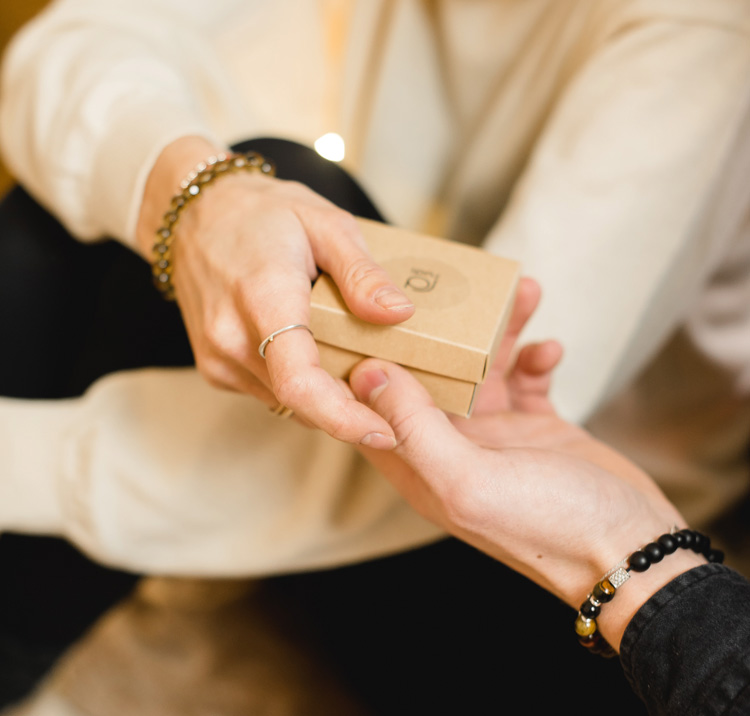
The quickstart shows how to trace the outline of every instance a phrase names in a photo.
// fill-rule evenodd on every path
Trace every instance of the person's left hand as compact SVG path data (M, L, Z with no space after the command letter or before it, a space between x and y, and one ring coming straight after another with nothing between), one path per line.
M510 324L472 419L450 418L436 407L423 387L401 367L370 358L354 368L349 381L354 394L389 422L399 443L392 453L359 448L421 515L523 574L576 608L601 575L633 549L675 526L685 527L684 519L648 476L623 456L591 437L587 432L558 418L548 398L551 373L563 353L558 343L550 342L524 347L509 368L518 335L540 299L536 283L525 279L520 286ZM600 628L615 649L632 615L647 598L677 574L701 562L700 556L683 551L670 559L665 569L651 570L600 621Z
M459 422L468 439L434 403L421 385L400 366L370 358L355 367L349 381L355 394L389 422L397 437L398 445L391 453L359 448L419 513L442 528L515 569L575 607L599 577L626 554L675 525L685 526L684 520L643 471L581 429L551 414L495 413Z

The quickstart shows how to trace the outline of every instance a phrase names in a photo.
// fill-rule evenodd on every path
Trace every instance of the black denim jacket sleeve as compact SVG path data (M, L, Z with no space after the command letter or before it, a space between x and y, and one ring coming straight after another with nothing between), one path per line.
M695 568L681 575L663 588L641 607L627 627L621 645L621 661L626 675L633 689L646 704L650 714L661 716L734 716L750 714L750 582L736 572L721 565L712 564Z

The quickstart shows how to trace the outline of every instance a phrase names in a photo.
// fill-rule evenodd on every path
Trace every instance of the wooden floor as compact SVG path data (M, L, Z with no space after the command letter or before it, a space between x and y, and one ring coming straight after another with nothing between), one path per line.
M47 0L2 0L2 9L0 13L0 52L4 51L8 41L18 28L40 10L46 4ZM3 194L12 181L0 158L0 195Z

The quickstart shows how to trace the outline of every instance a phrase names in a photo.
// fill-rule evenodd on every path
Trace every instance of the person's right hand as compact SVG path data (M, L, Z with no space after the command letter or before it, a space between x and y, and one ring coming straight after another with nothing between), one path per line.
M173 246L174 267L173 282L199 370L212 385L256 396L270 407L282 405L294 411L295 415L341 440L388 450L395 445L393 431L381 417L351 397L351 393L319 366L317 346L307 330L292 330L282 333L267 347L265 361L258 353L258 345L275 330L295 324L308 325L311 283L321 269L331 275L351 311L363 320L379 324L395 324L412 316L414 305L371 258L354 218L302 185L244 171L220 178L185 209L180 217ZM138 244L149 259L156 228L180 181L198 162L221 150L198 138L184 138L168 146L149 175L138 225Z

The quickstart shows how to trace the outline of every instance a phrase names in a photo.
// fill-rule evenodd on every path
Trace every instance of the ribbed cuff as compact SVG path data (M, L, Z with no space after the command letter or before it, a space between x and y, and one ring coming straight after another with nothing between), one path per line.
M61 535L65 534L60 485L62 437L74 411L75 401L31 401L0 398L0 530L50 535Z

